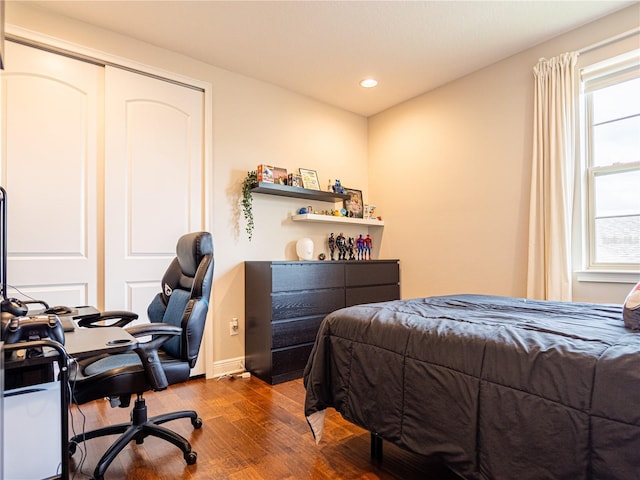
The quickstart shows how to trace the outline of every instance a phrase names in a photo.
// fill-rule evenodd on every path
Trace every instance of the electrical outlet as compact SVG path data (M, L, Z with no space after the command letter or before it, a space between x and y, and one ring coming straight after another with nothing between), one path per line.
M239 324L238 319L234 317L229 323L230 333L231 336L238 335L239 333Z

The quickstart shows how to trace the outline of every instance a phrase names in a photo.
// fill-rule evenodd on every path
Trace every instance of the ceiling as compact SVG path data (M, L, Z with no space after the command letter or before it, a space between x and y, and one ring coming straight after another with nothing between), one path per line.
M198 1L175 0L151 1L83 0L67 1L46 0L29 2L35 6L110 30L191 57L227 70L265 81L364 116L371 115L540 43L632 4L638 2L620 1L303 1ZM379 86L366 90L359 86L359 80L371 76L378 78ZM7 10L11 8L12 0L7 0Z

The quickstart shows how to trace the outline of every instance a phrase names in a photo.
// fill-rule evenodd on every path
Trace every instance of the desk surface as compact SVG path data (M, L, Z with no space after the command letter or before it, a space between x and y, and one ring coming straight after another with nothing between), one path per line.
M133 349L138 341L124 329L117 327L100 327L98 328L77 328L72 332L65 332L65 341L64 348L69 356L75 358L83 358L105 353L121 353Z
M133 349L137 343L136 338L120 327L100 327L98 328L77 328L71 332L65 332L65 342L63 346L69 357L74 358L84 358L107 353L122 353ZM5 368L10 369L52 363L58 355L56 351L45 346L45 351L43 355L18 359L5 359ZM21 345L15 343L13 347Z
M74 326L72 331L65 330L65 339L64 348L69 356L75 358L83 358L106 353L120 353L130 350L135 346L137 342L135 338L124 330L118 327L78 328ZM100 311L91 306L72 307L71 313L59 315L61 321L66 320L70 322L84 318L94 317L100 315Z

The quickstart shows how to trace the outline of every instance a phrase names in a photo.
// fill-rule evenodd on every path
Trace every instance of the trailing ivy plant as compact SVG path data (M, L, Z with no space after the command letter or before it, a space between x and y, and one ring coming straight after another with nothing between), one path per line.
M252 207L252 197L251 190L257 183L257 171L249 171L242 184L242 208L246 223L245 229L248 236L249 241L251 241L254 227L254 223Z

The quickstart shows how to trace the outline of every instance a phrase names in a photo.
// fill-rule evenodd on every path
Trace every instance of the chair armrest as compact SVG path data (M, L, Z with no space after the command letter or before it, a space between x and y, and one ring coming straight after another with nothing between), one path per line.
M172 336L179 335L182 333L182 328L168 323L148 323L144 324L136 325L126 328L125 330L134 337L138 337L150 335L168 335L169 337L160 343L162 343Z
M97 328L104 327L119 327L121 328L138 318L138 314L127 311L106 311L99 314L79 319L77 324L81 327ZM108 322L100 324L96 322L103 322L116 319L118 320L114 322Z
M156 391L165 389L168 385L168 381L166 375L159 359L158 350L160 346L173 337L182 333L182 328L170 324L162 323L151 323L147 324L137 325L127 328L126 331L135 337L147 336L152 335L152 339L145 342L139 342L134 349L135 353L139 356L150 384Z

